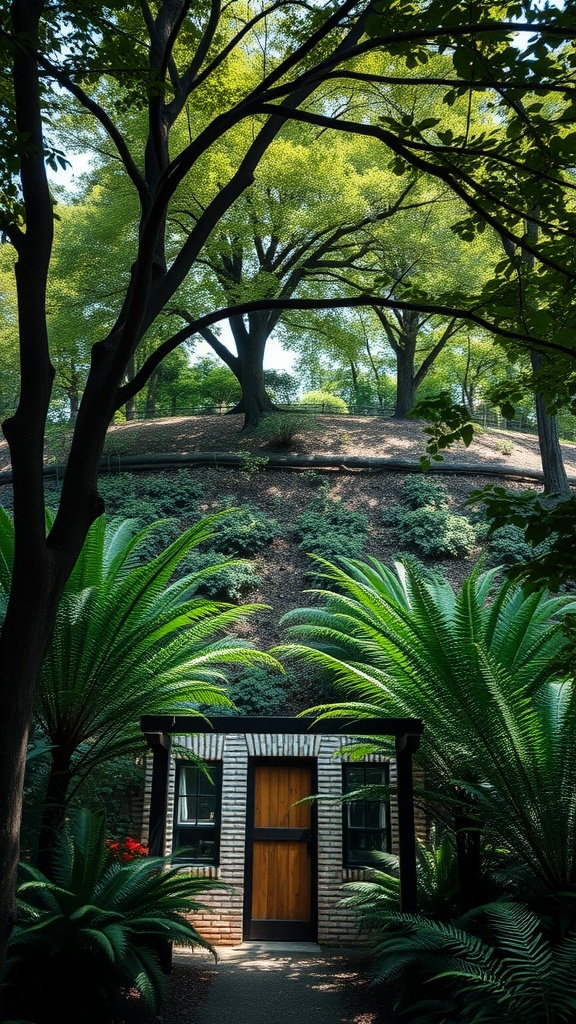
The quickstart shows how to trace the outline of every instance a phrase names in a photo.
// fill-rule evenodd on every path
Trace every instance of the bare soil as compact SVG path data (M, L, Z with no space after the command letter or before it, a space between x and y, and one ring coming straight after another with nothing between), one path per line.
M109 431L106 449L109 454L184 453L205 451L267 454L268 448L265 439L242 433L243 416L222 415L145 421L114 426ZM381 417L341 416L314 416L315 426L296 440L290 451L297 454L352 455L388 458L399 457L417 460L424 452L426 438L424 421L385 419ZM457 463L505 463L528 470L540 470L541 464L537 438L533 435L492 430L488 430L475 436L470 448L458 443L445 454L446 465ZM576 444L564 443L563 452L568 473L576 474Z
M202 488L201 510L207 514L226 505L253 504L283 525L285 533L274 541L254 561L261 583L246 599L266 606L240 627L241 634L266 650L286 638L278 622L288 609L310 604L311 597L303 592L310 584L311 560L299 547L294 528L296 517L310 505L323 482L330 485L330 497L342 500L348 509L367 514L370 528L365 553L388 563L399 551L399 539L387 526L388 507L399 502L405 471L299 471L263 469L252 474L240 469L197 466L187 470ZM241 432L243 416L218 415L135 422L111 427L105 450L120 469L123 456L152 454L169 455L196 452L248 452L262 457L270 452L265 440ZM352 455L413 460L416 469L426 441L423 422L347 416L317 416L315 429L299 437L290 451L295 454ZM529 472L541 469L537 437L530 435L490 430L477 435L468 449L459 444L447 452L443 465L447 472L434 475L448 490L453 510L461 511L470 491L496 479L481 472L497 464ZM463 579L482 551L479 546L467 559L448 559L434 562L455 585ZM564 443L563 452L568 473L576 479L576 444ZM541 488L537 482L502 480L502 484L515 489ZM455 476L449 473L450 466L463 463L475 465L473 473ZM47 460L64 458L65 439L60 438L59 446L47 452ZM7 445L0 443L0 469L9 467Z

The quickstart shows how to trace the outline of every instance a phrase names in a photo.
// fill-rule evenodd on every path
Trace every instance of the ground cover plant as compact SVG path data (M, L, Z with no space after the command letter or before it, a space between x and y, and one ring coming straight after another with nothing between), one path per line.
M297 439L308 438L316 433L318 429L315 418L310 415L304 415L291 412L279 412L262 418L256 430L256 435L267 442L270 448L291 448Z
M332 498L329 493L329 487L325 485L322 490L312 501L307 510L299 515L295 522L296 534L300 541L299 547L307 553L322 558L333 559L343 556L361 555L366 543L368 528L368 518L366 514L349 510L342 500Z
M395 531L397 543L401 549L431 558L458 557L469 555L475 547L477 540L476 530L467 516L455 513L449 501L448 492L444 486L424 476L413 475L406 478L402 491L401 503L387 508L386 523Z

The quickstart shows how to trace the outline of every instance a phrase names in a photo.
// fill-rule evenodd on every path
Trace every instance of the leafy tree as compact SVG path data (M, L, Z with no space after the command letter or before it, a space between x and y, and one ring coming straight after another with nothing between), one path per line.
M364 262L376 243L377 231L401 211L421 206L426 201L414 193L414 182L400 184L394 173L379 166L374 148L361 139L323 138L312 144L313 136L304 130L283 136L261 161L253 186L222 221L205 247L201 263L207 269L201 279L201 290L210 294L212 303L228 306L253 299L288 300L296 296L324 295L328 301L334 291L333 278ZM202 332L205 339L236 376L242 387L242 397L234 412L245 412L247 425L255 427L261 414L274 409L262 375L266 342L283 317L282 305L231 317L229 322L237 353L232 353L209 327ZM193 198L200 208L203 196L195 191ZM220 152L213 159L218 166ZM192 223L197 213L192 209Z
M299 379L293 374L284 370L271 369L264 370L264 382L267 392L271 395L274 402L284 404L292 404L297 398L299 387Z

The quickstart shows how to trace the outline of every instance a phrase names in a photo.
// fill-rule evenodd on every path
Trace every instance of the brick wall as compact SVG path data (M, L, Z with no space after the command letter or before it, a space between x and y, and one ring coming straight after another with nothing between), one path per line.
M328 797L338 797L342 790L342 756L334 757L335 752L343 747L342 737L322 735L241 734L207 735L179 738L174 741L206 760L222 762L222 785L220 866L183 867L183 871L220 879L230 887L225 890L207 891L201 899L210 909L194 916L195 926L205 939L219 945L236 945L242 942L245 877L246 811L249 758L316 758L318 795L323 798L316 803L318 833L317 858L317 884L318 942L325 945L362 945L354 913L341 905L343 882L362 877L362 870L344 869L342 857L342 804ZM168 809L166 828L166 852L172 848L174 806L175 764L173 759L169 780ZM393 801L391 809L392 851L398 850L397 811ZM148 828L148 811L146 805L143 828L145 842ZM395 766L392 761L390 768L391 784L395 782ZM383 761L383 757L372 755L364 760ZM420 833L425 823L422 819L416 829ZM147 788L149 793L151 772L147 776Z

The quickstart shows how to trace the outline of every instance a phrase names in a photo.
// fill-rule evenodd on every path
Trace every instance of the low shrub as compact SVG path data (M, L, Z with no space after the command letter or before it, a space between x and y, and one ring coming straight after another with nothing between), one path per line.
M514 450L514 443L511 441L502 439L496 442L496 447L499 452L503 455L507 457L511 456Z
M496 530L490 539L489 545L488 566L498 566L509 567L518 563L527 562L546 553L549 548L548 542L533 546L525 540L523 528L512 525L507 525Z
M403 548L428 557L463 557L470 554L476 544L476 532L473 526L465 516L453 514L445 507L437 508L432 506L417 509L407 510L400 506L392 506L389 511L389 522L395 529Z
M329 413L348 413L348 407L345 401L340 397L324 391L310 391L303 395L298 404L318 407L318 411Z
M368 518L365 514L348 510L342 501L329 498L325 491L312 501L308 509L296 519L296 530L300 540L299 546L302 550L332 562L337 561L339 557L359 557L363 551L367 540ZM314 584L319 581L316 572L312 571Z
M427 557L463 557L470 554L477 541L477 530L467 517L453 512L449 504L448 493L444 487L425 477L413 476L407 478L402 490L402 504L394 505L388 509L386 522L396 533L403 550L412 551Z
M509 901L497 901L475 908L462 917L451 921L443 921L421 915L384 912L371 938L376 940L374 955L374 977L382 987L382 999L398 1018L421 1024L517 1024L565 1024L573 1020L576 1007L576 975L573 968L576 948L576 934L572 933L555 942L546 933L546 924L524 904Z
M301 438L314 432L317 428L315 417L288 412L281 412L268 415L262 419L254 434L267 442L270 447L285 448L290 448L297 437Z
M245 452L240 455L242 477L246 479L250 479L256 474L264 470L269 461L268 456L258 456L250 452Z
M202 493L202 488L191 476L187 470L180 470L173 472L151 473L142 475L126 473L111 476L101 477L99 481L99 490L105 502L108 517L137 518L142 524L156 520L174 517L188 522L199 517L199 503Z
M448 504L448 492L446 488L429 477L430 476L414 474L407 477L402 488L402 504L408 508L415 509L426 507L440 507Z
M216 572L212 573L200 582L196 592L198 596L212 598L221 601L239 602L251 591L257 588L260 583L260 578L253 564L247 560L231 560L228 555L220 551L211 548L202 552L196 551L190 554L183 564L183 572L188 573L195 573L212 566L222 566Z
M278 521L268 516L261 510L251 504L247 503L230 510L228 514L220 520L213 542L214 547L228 556L251 556L259 552L274 539L282 535L284 531Z
M51 880L29 864L21 864L18 894L18 921L11 935L7 966L5 996L11 1016L41 1024L62 1020L91 1024L110 1021L117 1014L126 991L137 990L149 1011L156 1012L163 998L163 979L160 959L162 948L172 941L188 947L199 946L211 949L186 916L204 908L198 898L209 889L225 887L219 881L181 874L177 868L171 868L168 858L136 856L129 860L118 859L106 844L105 820L82 810L62 830L53 859Z
M244 671L226 687L227 694L241 714L248 715L277 715L286 705L286 677L278 672L274 672L264 667L255 667Z

